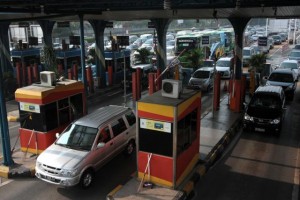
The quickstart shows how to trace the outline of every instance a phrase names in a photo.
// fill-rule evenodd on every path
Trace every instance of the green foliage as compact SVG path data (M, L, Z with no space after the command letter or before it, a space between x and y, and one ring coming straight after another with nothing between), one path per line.
M149 57L151 54L149 50L145 48L141 48L143 49L137 49L137 52L140 53L136 55L137 60L139 60L141 64L146 64L150 63L150 61Z
M267 57L267 55L262 53L260 54L256 54L251 56L249 60L249 64L250 66L249 71L256 70L256 72L261 73L263 70L264 69Z
M47 70L55 72L57 78L59 78L60 75L58 71L58 63L56 57L55 51L52 45L50 46L44 45L43 50L43 54L41 55L41 59L44 63L45 67Z
M200 48L195 48L197 49L192 49L184 53L183 54L183 55L179 57L180 62L185 66L183 67L188 67L196 69L202 64L203 60L205 57L203 50Z

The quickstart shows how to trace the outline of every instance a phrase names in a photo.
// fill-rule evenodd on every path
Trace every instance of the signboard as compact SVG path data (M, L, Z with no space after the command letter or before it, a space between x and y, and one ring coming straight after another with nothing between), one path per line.
M25 111L37 113L40 113L40 105L36 104L28 103L20 102L20 110Z
M29 27L29 23L27 22L19 22L19 27Z
M157 121L146 119L140 119L140 128L142 128L150 130L159 131L169 133L171 133L171 123L165 122Z
M117 43L121 46L128 46L129 44L129 36L117 36Z
M64 27L70 27L70 22L68 21L64 21L60 22L57 22L57 27L63 28Z
M29 45L38 45L38 37L28 37L28 41Z
M75 45L80 45L80 36L69 36L69 40L70 44Z
M267 44L268 38L266 37L258 37L258 46L267 46Z
M148 22L148 28L155 28L155 26L153 22Z
M113 28L113 22L106 22L106 26L104 27L109 28Z
M202 46L209 46L210 45L210 41L209 36L202 36Z

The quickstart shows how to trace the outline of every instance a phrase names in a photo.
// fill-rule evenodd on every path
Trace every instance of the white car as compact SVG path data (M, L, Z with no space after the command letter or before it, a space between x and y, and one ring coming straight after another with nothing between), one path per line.
M216 68L217 72L221 74L221 78L230 78L231 76L231 71L233 68L233 57L223 57L219 59L216 63Z
M300 71L300 67L298 61L296 60L286 60L282 61L279 67L280 68L286 69L290 69L294 71L298 79L299 77Z

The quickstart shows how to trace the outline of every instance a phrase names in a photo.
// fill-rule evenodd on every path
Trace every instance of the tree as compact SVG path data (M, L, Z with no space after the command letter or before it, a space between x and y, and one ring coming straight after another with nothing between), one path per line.
M267 55L262 53L260 54L256 54L251 56L249 60L249 67L250 65L249 71L255 70L256 72L260 73L264 70L267 57Z
M195 70L202 64L203 60L205 57L203 50L200 48L194 48L196 49L191 49L184 53L183 54L183 55L179 57L180 62L185 66L183 67L192 68Z
M150 62L149 57L151 54L151 53L148 49L144 48L139 49L135 50L139 53L137 54L136 55L136 59L140 61L140 64L149 64Z
M56 58L56 54L54 49L52 45L50 46L44 45L41 56L41 61L44 62L45 67L47 70L52 71L55 73L57 79L61 75L58 71L58 63Z

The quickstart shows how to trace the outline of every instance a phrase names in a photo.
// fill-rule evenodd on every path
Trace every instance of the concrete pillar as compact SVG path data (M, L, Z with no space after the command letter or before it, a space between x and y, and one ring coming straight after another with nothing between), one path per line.
M40 20L36 21L38 22L43 32L43 43L48 46L52 45L52 33L55 22L56 21L44 20Z
M105 63L104 44L104 32L106 25L107 21L99 20L89 20L89 22L91 25L94 31L95 35L95 44L96 42L95 48L96 58L95 56L96 71L97 77L100 77L100 82L99 86L101 87L105 86L105 70L106 68Z
M229 20L231 23L234 29L235 33L235 38L234 57L235 55L234 64L234 78L239 80L241 79L242 71L242 55L244 32L245 28L250 20L250 18L229 18Z
M2 72L13 72L13 67L10 61L11 56L10 54L9 41L8 32L10 23L8 22L0 22L0 70L2 70Z
M156 65L157 63L157 68L161 70L162 72L166 67L167 62L166 55L166 35L168 27L171 21L170 19L151 19L152 24L153 23L156 30L157 38L157 59Z

